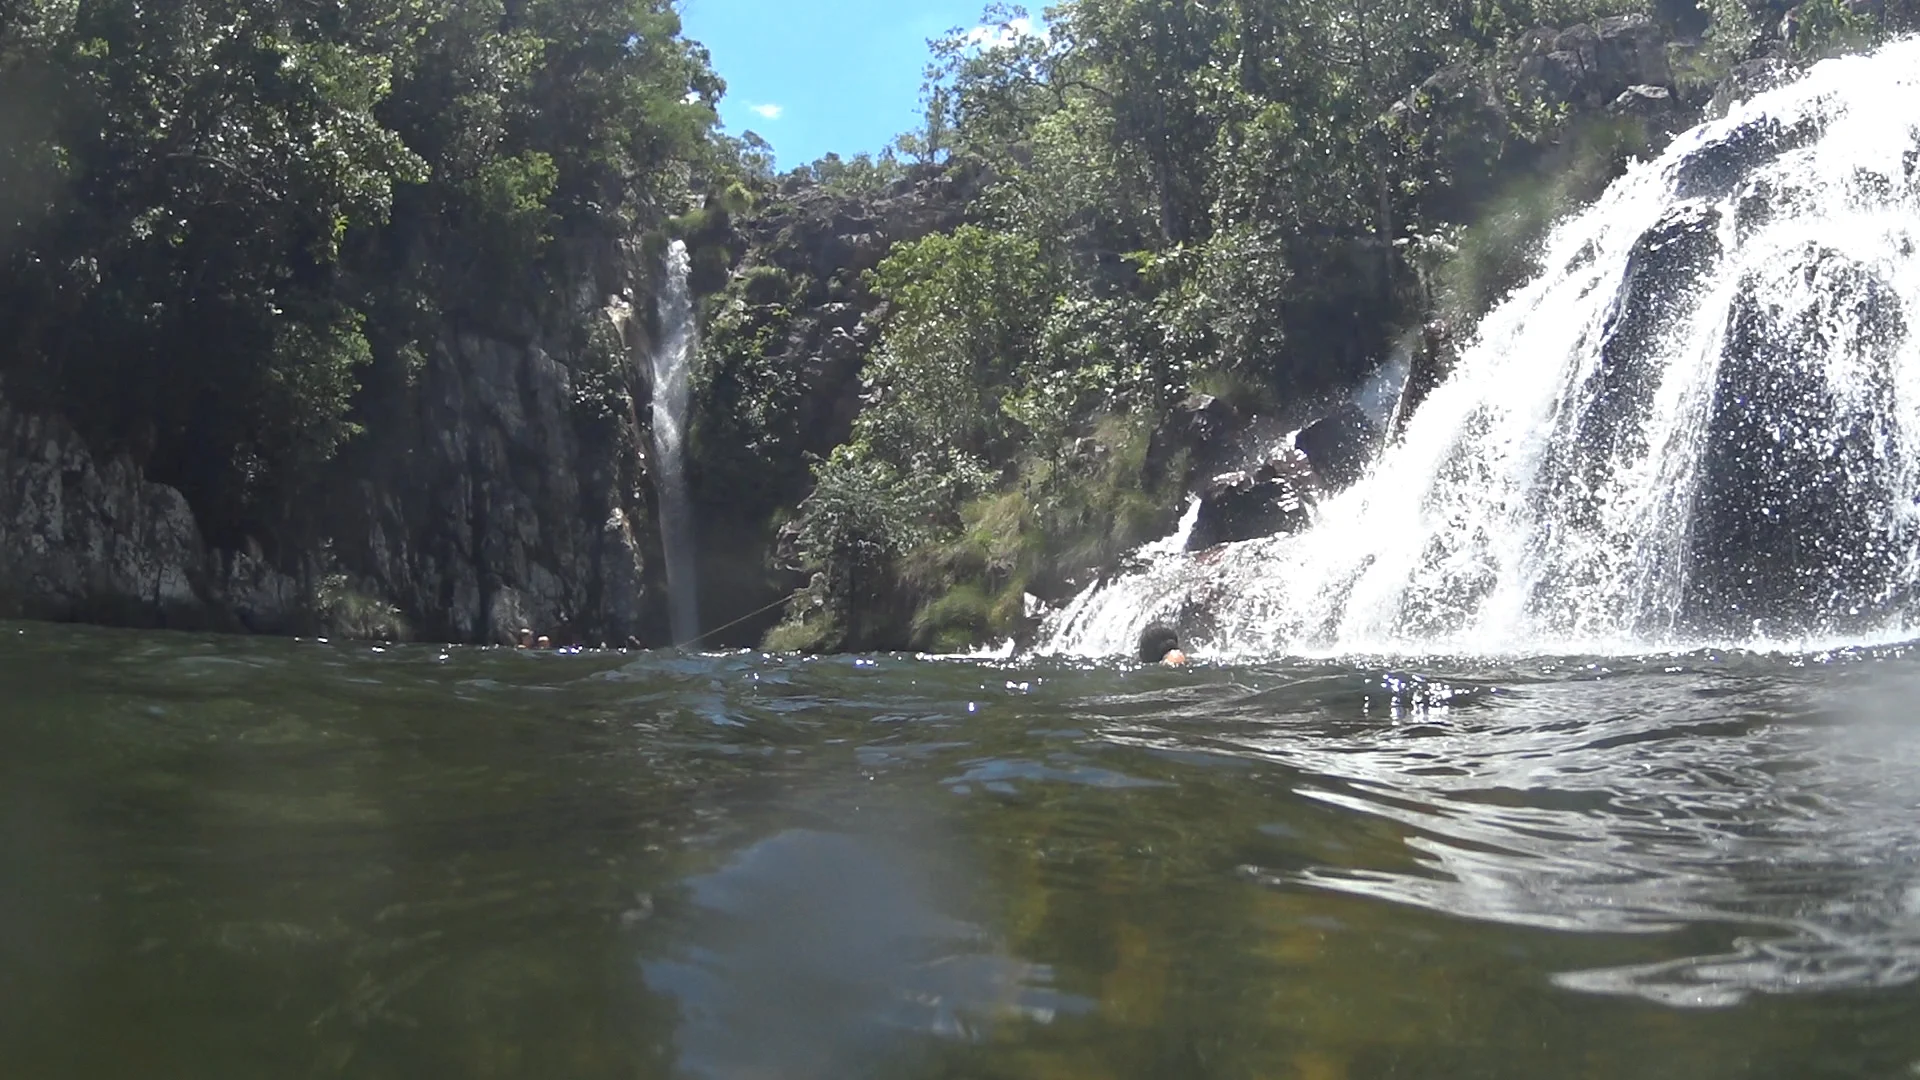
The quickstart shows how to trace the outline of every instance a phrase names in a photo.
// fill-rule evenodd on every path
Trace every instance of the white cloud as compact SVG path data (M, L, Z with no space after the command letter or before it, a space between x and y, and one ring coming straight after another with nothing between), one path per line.
M976 26L966 33L965 40L970 45L988 49L1006 47L1016 44L1019 40L1043 35L1036 35L1032 19L1023 17L1014 19L1004 24L997 24Z
M780 119L785 110L783 106L776 104L750 104L749 110L767 120L771 121Z

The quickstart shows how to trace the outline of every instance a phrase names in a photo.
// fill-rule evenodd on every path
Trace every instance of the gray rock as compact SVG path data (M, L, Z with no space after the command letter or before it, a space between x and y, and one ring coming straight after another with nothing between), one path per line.
M640 417L637 357L621 357L616 376L629 387L610 415L593 415L577 397L573 371L537 342L521 344L464 333L438 348L403 405L414 422L388 417L353 447L343 467L354 479L338 491L333 540L339 562L375 594L390 599L421 636L447 640L509 643L522 626L566 644L646 638L650 595L644 552L653 544ZM630 317L622 323L630 350L641 357L652 343Z
M1622 92L1608 109L1615 114L1648 117L1662 117L1672 112L1676 104L1672 92L1666 87L1643 85L1635 85Z
M1722 119L1737 105L1754 96L1787 84L1799 76L1801 70L1783 59L1767 57L1739 63L1724 77L1716 87L1706 110L1707 119Z
M1239 438L1246 426L1246 420L1231 404L1211 395L1194 394L1170 412L1151 437L1147 456L1148 468L1157 472L1165 469L1177 453L1186 452L1190 457L1188 476L1208 475L1229 465L1237 455Z
M1295 447L1311 465L1320 486L1329 491L1341 490L1357 482L1378 450L1381 442L1381 433L1358 406L1349 403L1302 429L1295 437Z
M1912 600L1894 587L1911 546L1901 506L1906 500L1885 462L1886 447L1898 440L1889 420L1899 411L1893 356L1907 339L1913 316L1881 268L1856 261L1835 247L1812 242L1744 275L1732 304L1715 384L1695 505L1684 608L1690 628L1713 633L1745 633L1787 626L1850 634L1883 626ZM1783 276L1814 284L1806 304L1781 303L1774 283ZM1836 348L1847 350L1855 381L1837 391L1827 377ZM1835 345L1833 326L1857 327L1852 344Z
M1570 27L1555 35L1540 30L1522 40L1530 53L1518 68L1521 78L1539 83L1550 100L1598 108L1610 103L1633 86L1669 86L1673 81L1667 58L1667 41L1659 26L1642 15L1624 15Z
M1299 531L1312 522L1309 507L1313 494L1312 469L1301 456L1264 464L1252 472L1235 471L1214 476L1200 491L1200 510L1188 543L1188 550L1195 551L1222 544Z
M147 482L130 458L98 459L70 426L56 419L23 414L0 401L0 607L13 614L49 619L103 621L148 627L286 629L302 615L304 593L291 578L272 569L255 553L224 554L208 549L185 498L174 488Z

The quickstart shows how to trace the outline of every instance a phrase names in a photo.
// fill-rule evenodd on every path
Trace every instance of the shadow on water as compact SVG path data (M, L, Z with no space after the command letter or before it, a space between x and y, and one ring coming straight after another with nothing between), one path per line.
M1815 655L1695 654L1622 660L1312 662L1185 670L1021 661L526 653L253 641L17 626L0 663L0 1075L43 1077L841 1077L1891 1076L1920 1063L1920 875L1915 874L1920 741L1909 718L1920 669L1902 647Z

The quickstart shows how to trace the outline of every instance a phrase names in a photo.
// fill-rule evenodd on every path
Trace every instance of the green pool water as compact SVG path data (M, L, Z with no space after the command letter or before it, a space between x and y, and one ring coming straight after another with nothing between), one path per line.
M1190 1078L1915 1076L1920 1062L1920 667L1903 647L1821 654L1502 660L1375 658L1170 670L1046 661L561 654L191 637L6 624L0 636L0 1076L25 1078L818 1077Z

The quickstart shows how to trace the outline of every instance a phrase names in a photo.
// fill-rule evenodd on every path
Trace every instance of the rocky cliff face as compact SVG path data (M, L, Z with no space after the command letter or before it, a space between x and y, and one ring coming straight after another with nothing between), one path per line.
M523 626L563 644L651 640L657 598L646 577L653 534L636 401L646 396L627 354L650 340L645 323L623 317L653 285L631 260L609 249L574 281L560 310L516 340L450 326L410 385L367 392L360 419L367 431L347 446L315 498L318 535L294 550L229 552L212 549L179 491L145 481L133 460L96 458L70 427L55 419L21 415L0 405L0 612L50 619L279 633L358 629L457 642L509 642Z
M341 614L342 599L374 625L429 640L509 643L523 626L563 644L656 644L665 637L652 485L647 472L645 356L652 345L656 259L635 247L605 246L581 255L549 312L479 327L448 326L408 384L368 389L356 417L366 430L344 448L315 498L313 537L303 543L228 553L209 545L179 491L146 482L131 459L96 460L79 437L56 420L5 413L0 478L8 484L0 513L0 610L49 618L282 633L372 630ZM957 224L981 177L927 169L875 195L795 185L738 225L744 255L714 309L750 331L750 349L738 335L705 357L693 467L700 517L706 627L720 625L778 599L794 585L773 564L776 512L796 505L809 489L808 455L824 455L847 438L861 403L860 373L885 314L861 278L896 245ZM726 640L755 639L765 626L751 623Z
M422 637L455 641L509 642L523 626L562 643L594 644L653 640L656 598L648 586L646 553L656 545L637 400L647 395L631 355L650 347L646 321L631 314L650 311L653 285L642 258L610 249L587 261L565 295L565 308L516 340L451 327L412 388L370 403L366 434L345 453L325 516L334 557L357 589L394 604Z
M97 459L74 430L59 420L22 414L0 403L0 614L68 621L97 621L145 627L204 628L280 632L295 630L308 611L300 582L267 566L258 552L216 553L205 543L185 498L175 489L145 481L130 459Z

